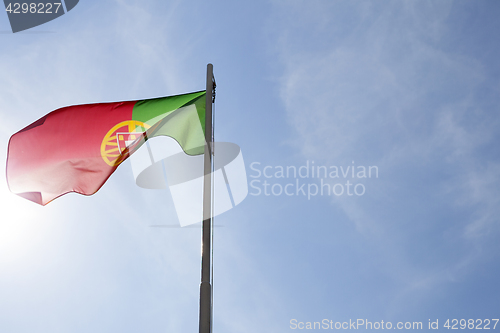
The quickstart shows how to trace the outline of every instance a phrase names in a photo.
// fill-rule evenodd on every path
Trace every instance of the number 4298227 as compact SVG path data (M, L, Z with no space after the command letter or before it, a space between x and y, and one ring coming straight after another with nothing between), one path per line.
M455 319L451 319L453 320L448 319L443 326L448 329L495 329L499 320L499 319L485 319L483 320L479 319L473 320L475 319L459 319L461 320Z
M61 6L61 3L9 3L7 7L6 6L6 11L10 14L24 14L28 13L35 14L51 14L55 13L57 14Z

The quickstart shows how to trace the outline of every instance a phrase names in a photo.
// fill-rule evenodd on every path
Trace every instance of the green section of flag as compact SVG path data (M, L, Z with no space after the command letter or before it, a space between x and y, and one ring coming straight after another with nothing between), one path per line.
M181 146L186 153L190 155L194 155L203 154L205 141L204 135L205 131L205 91L162 98L138 101L133 108L132 119L140 121L151 126L146 133L148 138L162 135L174 138Z
M201 101L203 105L197 101L201 96L205 96L205 91L198 92L167 97L159 98L137 101L133 109L132 120L138 120L152 126L171 112L184 106L195 103L199 106L202 106L202 110L198 111L202 125L204 127L205 102L205 98ZM201 116L204 118L202 122Z

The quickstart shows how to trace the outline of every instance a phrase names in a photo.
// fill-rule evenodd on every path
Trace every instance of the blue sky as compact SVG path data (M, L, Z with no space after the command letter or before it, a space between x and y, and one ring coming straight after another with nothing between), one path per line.
M267 181L277 189L291 183L320 184L321 178L259 178L253 168L314 164L329 167L377 166L378 178L323 178L330 185L352 183L364 185L364 195L291 195L256 195L255 188L240 205L216 218L214 261L214 332L290 332L292 318L300 322L366 320L374 322L423 322L439 320L441 331L446 319L499 319L500 232L499 217L500 154L499 143L500 68L498 39L500 6L496 1L259 1L243 2L83 0L69 13L47 24L12 35L6 14L0 16L0 64L1 162L5 165L8 141L12 134L54 109L68 105L109 101L132 100L204 90L206 63L213 63L217 82L216 140L238 143L242 150L249 180ZM178 223L169 191L144 190L135 185L129 161L121 165L99 192L89 197L69 193L42 208L9 192L4 179L0 180L2 215L0 226L0 332L196 332L198 328L198 298L200 275L200 231L196 228L159 228L152 225Z

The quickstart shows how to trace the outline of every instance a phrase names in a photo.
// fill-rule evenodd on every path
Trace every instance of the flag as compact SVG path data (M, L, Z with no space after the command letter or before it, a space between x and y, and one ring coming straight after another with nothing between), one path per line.
M161 135L173 137L188 155L203 154L205 142L204 134L205 120L205 91L145 100L70 106L55 110L10 137L7 160L7 180L10 191L27 199L43 205L64 194L74 192L86 195L91 195L97 192L118 166L150 138Z

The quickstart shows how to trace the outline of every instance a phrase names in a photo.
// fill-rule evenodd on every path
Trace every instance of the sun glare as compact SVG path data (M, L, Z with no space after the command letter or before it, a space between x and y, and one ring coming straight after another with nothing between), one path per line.
M39 208L37 205L10 192L4 182L0 190L1 213L0 226L0 262L10 262L15 260L27 252L33 243L32 238L33 232L38 232L32 228L35 220L40 218L37 212Z

